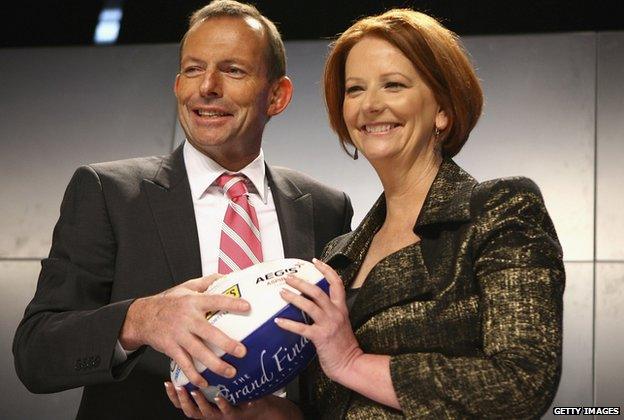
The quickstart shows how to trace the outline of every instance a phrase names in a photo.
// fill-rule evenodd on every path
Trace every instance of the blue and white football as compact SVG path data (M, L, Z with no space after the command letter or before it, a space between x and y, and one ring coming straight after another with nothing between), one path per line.
M207 314L207 321L234 339L242 342L247 348L247 355L240 359L224 353L221 349L208 345L222 359L236 368L238 374L233 378L226 378L215 374L195 360L195 367L209 383L209 387L199 389L210 402L219 395L225 398L233 405L259 398L283 388L303 370L315 355L315 347L306 338L282 329L275 324L274 319L278 317L309 323L307 316L299 309L283 300L279 293L284 287L295 293L301 293L284 283L286 276L292 274L312 284L317 285L327 293L329 286L323 275L309 262L297 259L283 259L274 261L261 263L243 270L231 273L215 281L205 293L212 294L225 294L243 298L250 303L251 309L247 314L236 314L224 311ZM190 382L176 363L171 360L171 378L174 385L185 387L189 392L198 388Z

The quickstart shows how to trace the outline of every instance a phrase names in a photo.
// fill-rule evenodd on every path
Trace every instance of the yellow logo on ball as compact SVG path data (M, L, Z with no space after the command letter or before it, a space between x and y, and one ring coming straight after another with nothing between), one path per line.
M236 284L226 289L223 293L222 291L222 295L228 295L233 297L240 298L241 296L240 289L238 284ZM206 319L208 320L210 319L215 315L221 311L213 312L211 311L206 314Z

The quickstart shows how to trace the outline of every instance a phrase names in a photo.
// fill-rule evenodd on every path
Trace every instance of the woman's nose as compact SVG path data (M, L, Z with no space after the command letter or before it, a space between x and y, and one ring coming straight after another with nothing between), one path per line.
M385 105L382 98L380 93L375 90L371 89L364 93L364 96L362 106L364 112L371 113L378 113L384 109Z

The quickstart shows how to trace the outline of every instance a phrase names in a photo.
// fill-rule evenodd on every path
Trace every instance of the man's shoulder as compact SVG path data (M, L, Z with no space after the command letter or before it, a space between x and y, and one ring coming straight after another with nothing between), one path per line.
M123 194L134 194L140 191L143 180L154 180L163 166L166 162L167 156L151 156L120 160L87 164L77 168L72 177L69 188L76 187L81 189L88 188L102 189L109 192L123 191Z
M94 163L86 165L100 176L115 178L119 177L124 178L134 178L138 179L153 178L160 168L166 156L151 156L147 157L140 157L113 161Z
M344 197L344 192L323 183L308 175L294 169L278 166L270 166L270 170L274 173L286 179L294 184L303 192L307 193L326 194L332 196L337 196Z

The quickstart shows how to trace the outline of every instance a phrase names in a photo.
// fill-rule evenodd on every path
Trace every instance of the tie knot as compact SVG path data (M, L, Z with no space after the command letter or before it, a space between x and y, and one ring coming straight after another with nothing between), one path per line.
M219 187L223 188L224 192L228 197L229 199L233 200L247 193L248 192L247 188L245 184L245 179L244 175L238 174L228 174L224 173L218 178L216 182Z

